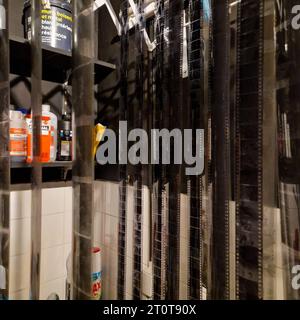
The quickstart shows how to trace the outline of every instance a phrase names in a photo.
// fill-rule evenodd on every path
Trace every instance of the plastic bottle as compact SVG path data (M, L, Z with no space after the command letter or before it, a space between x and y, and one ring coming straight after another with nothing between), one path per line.
M59 161L71 161L72 159L72 137L71 120L71 116L66 114L62 116L62 121L60 127L59 136L58 151L58 155L57 157Z
M67 259L66 264L67 274L66 283L65 296L65 300L71 300L71 292L72 274L72 257L71 252L70 252Z
M5 30L6 28L6 10L3 4L3 0L0 0L0 30Z
M23 113L19 111L10 110L10 152L11 160L14 162L25 162L26 158L27 150L27 139L26 124Z
M102 275L101 256L101 249L98 247L94 247L92 250L92 299L95 300L100 300L102 296Z
M40 140L41 140L39 161L43 163L46 163L50 161L51 136L51 120L49 116L42 115L41 122L41 130L40 134L41 134ZM27 134L27 162L31 163L33 158L32 137L32 116L31 114L26 116Z
M57 132L58 122L57 117L54 113L50 112L50 105L42 105L42 115L50 117L51 121L51 136L50 155L50 161L53 162L56 160L57 148Z

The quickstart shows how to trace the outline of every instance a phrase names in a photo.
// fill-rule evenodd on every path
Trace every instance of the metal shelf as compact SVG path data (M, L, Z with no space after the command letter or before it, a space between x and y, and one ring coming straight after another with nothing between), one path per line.
M53 48L46 45L42 45L42 56L43 68L42 72L43 76L43 80L58 83L64 83L68 78L69 73L72 67L72 54L65 51ZM30 77L31 73L30 43L24 38L14 36L10 36L10 73L26 77ZM96 84L102 81L109 74L116 69L116 65L100 60L95 60L95 82Z
M57 162L42 163L42 177L43 183L55 182L59 183L63 181L67 181L71 180L72 176L72 161L55 161ZM11 162L11 184L19 184L30 183L31 179L32 169L32 165L28 163L20 162Z
M56 162L42 163L42 167L44 168L59 167L72 167L72 161L54 161ZM11 162L11 167L12 169L23 168L30 168L33 166L29 163L21 162Z

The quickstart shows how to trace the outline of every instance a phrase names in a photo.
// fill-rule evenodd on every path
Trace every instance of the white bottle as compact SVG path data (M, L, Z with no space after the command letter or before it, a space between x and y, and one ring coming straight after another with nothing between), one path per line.
M101 258L101 249L98 247L94 247L92 250L92 299L95 300L100 300L102 296L102 277Z
M5 30L6 28L6 12L5 8L3 4L3 0L0 0L0 30Z
M23 113L19 111L10 110L10 152L11 160L14 162L22 162L26 160L27 148L27 139L26 124Z
M57 134L58 122L57 117L54 113L50 112L50 105L42 105L42 115L50 117L51 121L51 137L50 156L50 162L54 162L56 160L57 150Z

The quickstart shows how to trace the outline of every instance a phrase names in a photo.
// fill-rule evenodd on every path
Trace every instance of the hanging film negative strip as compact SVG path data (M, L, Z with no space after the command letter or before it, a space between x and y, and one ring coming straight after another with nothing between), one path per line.
M236 196L236 295L237 299L262 299L262 192L262 167L263 93L262 85L263 81L263 27L264 1L242 0L238 5L237 34L237 79L236 122Z
M170 44L170 49L168 58L169 70L167 76L169 95L169 101L167 108L164 112L165 124L165 128L172 130L177 128L182 129L183 125L182 116L184 112L184 95L186 94L183 90L183 26L183 20L184 4L182 0L172 0L169 4L169 35L168 40ZM166 175L168 191L167 207L168 223L167 245L168 249L166 262L166 299L179 299L179 274L180 270L179 266L180 240L178 236L180 233L180 205L182 174L182 165L174 164L173 156L175 147L172 143L170 148L171 164L166 166Z
M166 178L166 170L165 166L161 164L156 164L153 169L152 206L152 237L153 247L152 251L153 265L153 298L159 300L164 300L166 297L166 260L167 254L166 239L167 235L166 220L166 190L165 186ZM153 119L152 126L159 129L164 128L165 120L164 114L167 109L169 101L169 93L167 88L168 60L168 56L170 48L170 44L167 40L169 36L168 19L169 2L162 0L156 0L156 13L154 19L154 37L156 41L156 48L153 53L153 79Z
M137 300L141 299L141 285L142 263L142 164L134 166L134 220L133 222L134 234L133 265L133 299ZM143 126L144 88L144 46L143 31L145 24L143 17L144 0L138 0L136 3L140 23L136 25L135 30L135 55L134 53L135 61L135 100L133 104L135 109L134 114L133 126L137 128L142 128Z
M190 100L189 101L189 117L188 122L193 131L200 128L204 128L205 111L204 90L204 47L203 24L203 16L204 12L203 1L189 0L187 9L188 17L186 23L188 26L187 30L188 52L188 76ZM189 266L188 289L188 299L202 300L202 277L203 251L202 220L202 214L203 210L202 199L203 195L202 180L202 176L190 176L188 183L188 195L190 202L190 219L189 242ZM193 153L196 149L196 144L193 140Z
M119 166L120 173L119 192L119 225L118 248L118 286L117 291L119 300L125 299L125 275L126 273L125 269L126 265L126 226L127 218L126 220L127 204L127 166L123 164ZM128 87L127 83L128 65L128 49L129 45L128 24L128 2L124 1L121 6L121 65L120 70L121 74L120 101L120 120L127 120L128 100ZM123 147L120 143L119 148ZM119 151L121 154L122 150Z
M213 51L212 78L212 123L213 145L213 218L212 245L212 299L229 299L229 254L230 250L229 245L229 211L230 189L230 34L229 11L229 1L212 1L213 25L213 37L212 41Z

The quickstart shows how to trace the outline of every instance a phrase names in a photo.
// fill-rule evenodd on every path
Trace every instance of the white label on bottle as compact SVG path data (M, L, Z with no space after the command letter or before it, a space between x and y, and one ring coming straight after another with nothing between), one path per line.
M61 156L65 157L69 157L70 155L70 141L61 141Z

